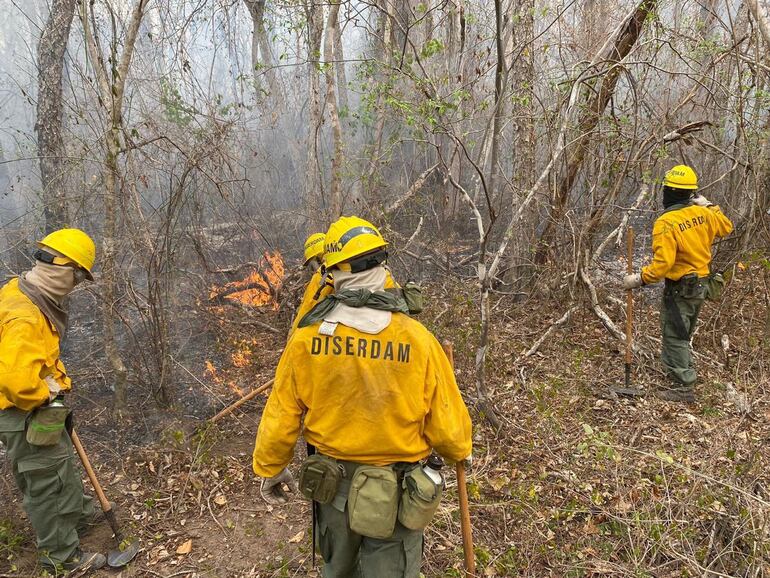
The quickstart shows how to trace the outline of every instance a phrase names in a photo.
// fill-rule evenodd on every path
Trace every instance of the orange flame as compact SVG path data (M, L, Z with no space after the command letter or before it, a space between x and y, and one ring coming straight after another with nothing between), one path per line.
M285 273L285 269L283 259L280 253L276 251L275 253L265 252L259 262L259 270L254 270L243 280L231 282L219 288L213 288L209 298L213 298L226 292L225 299L237 301L249 306L260 307L268 304L272 304L273 309L278 309L278 304L274 297L275 292L281 287Z

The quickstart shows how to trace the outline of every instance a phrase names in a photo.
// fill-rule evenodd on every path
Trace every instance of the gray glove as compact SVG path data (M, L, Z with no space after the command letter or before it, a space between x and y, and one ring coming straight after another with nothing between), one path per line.
M627 290L638 288L644 284L641 277L641 273L626 274L623 279L623 288Z
M288 499L286 492L283 488L284 483L292 493L296 490L296 485L293 476L288 468L284 468L278 475L270 478L266 478L262 480L260 491L263 499L269 504L274 505L278 505L286 503Z
M707 198L701 195L697 194L690 199L691 204L703 207L707 207L713 205Z

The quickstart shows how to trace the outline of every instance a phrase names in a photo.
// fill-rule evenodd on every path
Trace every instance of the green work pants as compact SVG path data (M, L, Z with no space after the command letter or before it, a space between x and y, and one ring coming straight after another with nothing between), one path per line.
M62 563L72 556L79 547L78 527L82 526L92 519L94 514L92 499L84 494L81 478L76 468L72 442L65 432L56 446L32 446L26 440L24 425L28 413L15 409L0 410L0 440L5 446L16 482L23 496L23 506L37 535L37 547L40 559L50 563Z
M697 375L693 365L690 340L695 329L699 313L705 299L705 289L702 283L668 283L664 290L664 296L661 309L661 320L662 340L661 361L669 377L679 386L691 387L696 380ZM681 328L676 321L667 302L672 296L681 320Z
M323 578L419 578L422 554L423 532L408 529L397 522L393 536L387 539L376 539L363 536L352 531L348 523L347 506L342 513L331 504L316 504L318 521L317 533L319 548L324 559Z

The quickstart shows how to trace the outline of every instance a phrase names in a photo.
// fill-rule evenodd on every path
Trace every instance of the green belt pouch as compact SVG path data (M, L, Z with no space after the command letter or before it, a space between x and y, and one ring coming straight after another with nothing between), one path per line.
M399 486L396 475L392 467L360 466L351 480L351 484L348 500L348 510L349 524L352 531L367 537L379 539L386 539L393 535L398 512L399 492Z
M26 428L26 439L29 444L36 446L53 446L58 444L66 425L66 420L70 413L70 409L63 406L41 406L32 412L27 419Z
M721 298L725 285L725 280L723 274L716 272L709 275L706 280L706 298L715 301Z
M307 457L301 465L299 477L299 490L306 499L325 504L331 503L337 492L342 475L341 468L335 459L318 454L314 454Z
M402 483L402 491L398 514L398 520L402 525L411 530L422 530L428 525L435 515L442 498L442 486L436 484L425 472L422 467L418 465L404 475Z

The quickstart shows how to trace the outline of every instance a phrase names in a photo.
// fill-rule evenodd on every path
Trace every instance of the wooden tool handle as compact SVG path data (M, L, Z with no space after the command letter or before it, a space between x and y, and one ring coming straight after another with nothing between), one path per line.
M215 422L227 415L231 413L236 409L255 397L269 388L274 382L273 378L266 383L247 394L231 405L225 408L208 420L211 423Z
M456 467L456 472L460 510L460 517L463 546L465 565L465 574L466 578L471 578L475 576L475 552L474 550L467 487L466 472L463 462L457 462ZM447 341L443 341L442 346L454 372L453 344Z
M89 459L84 449L76 432L73 430L71 433L71 440L81 461L89 479L96 493L102 509L105 513L109 512L112 508L103 491L94 472Z
M461 461L456 464L456 471L460 508L462 537L465 563L466 578L475 577L475 554L473 544L472 529L470 517L465 466Z
M626 345L625 360L629 368L632 361L632 347L633 293L630 288L627 292L626 332ZM629 225L627 235L627 272L632 275L633 272L634 230Z

